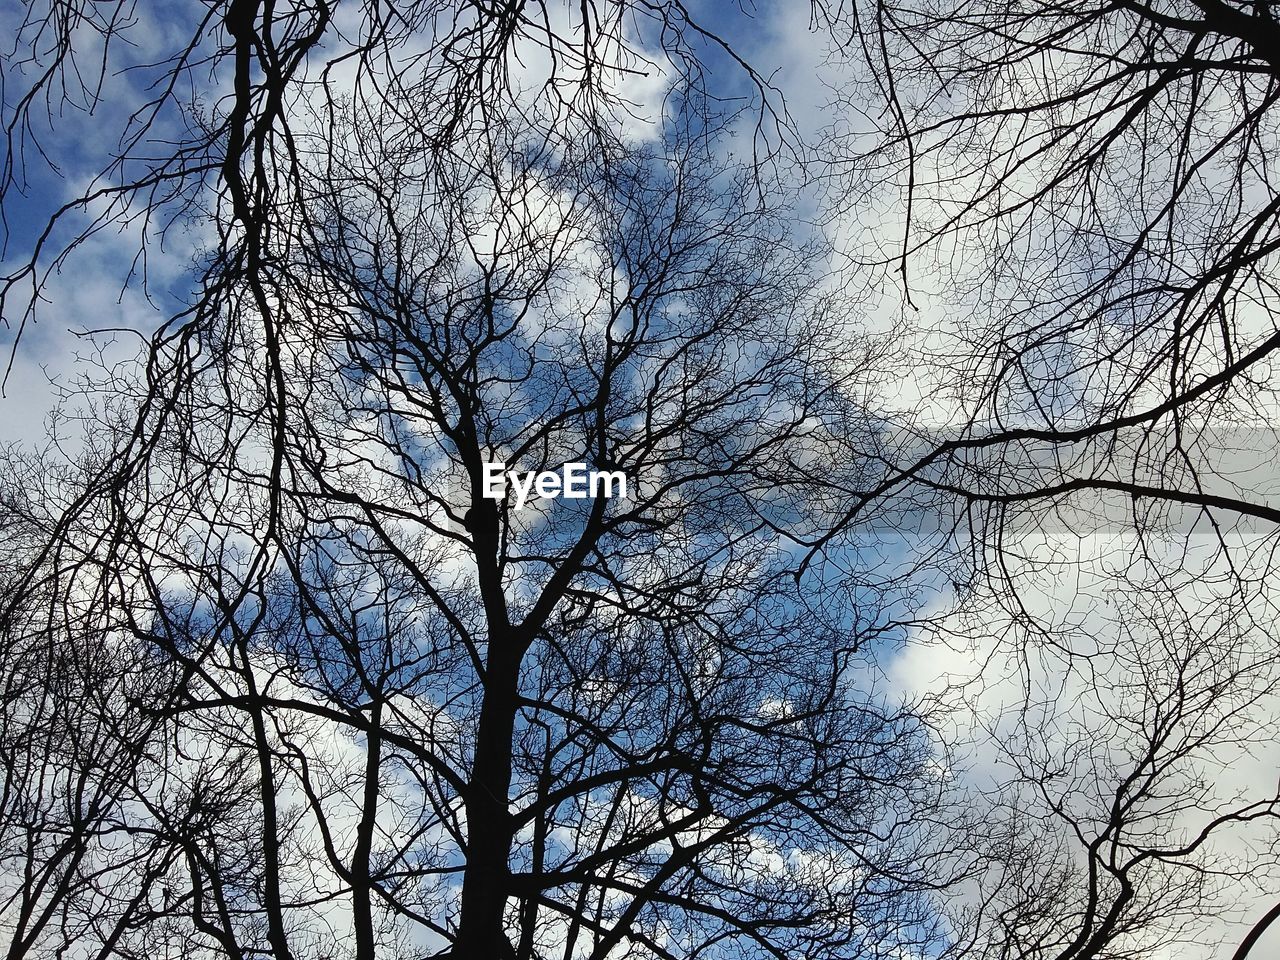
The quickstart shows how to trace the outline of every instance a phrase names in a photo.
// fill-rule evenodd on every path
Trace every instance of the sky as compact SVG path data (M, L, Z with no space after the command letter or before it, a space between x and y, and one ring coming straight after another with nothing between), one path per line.
M16 320L0 331L0 356L12 359L0 401L0 444L40 445L53 429L65 451L75 452L80 418L91 420L97 413L93 395L69 396L60 415L57 402L87 376L100 379L134 357L142 338L182 304L192 284L192 259L208 235L197 220L182 224L147 256L148 288L135 281L123 282L138 250L139 226L99 231L48 278L38 321L25 325L18 345ZM745 13L735 5L704 2L691 6L707 27L720 33L782 94L799 139L814 143L832 119L830 99L850 78L851 66L830 54L823 37L812 30L808 4L792 0ZM10 209L5 267L11 269L49 212L80 193L105 149L102 131L116 129L140 75L111 75L92 115L72 111L59 116L53 129L36 131L62 174L54 177L37 162ZM1104 528L1079 537L1066 528L1024 540L1028 595L1043 613L1085 635L1113 621L1102 615L1101 572L1134 548L1124 536ZM985 649L943 647L916 636L882 667L906 697L938 692L955 679L972 675L977 663L999 654L999 632L993 624ZM156 1L142 4L135 47L126 56L139 64L181 32L183 24ZM944 333L958 323L963 304L947 301L927 274L920 275L913 314L920 327ZM903 410L928 409L940 428L953 414L931 385L930 371L921 366L894 385L893 396ZM895 221L880 210L862 217L854 211L823 226L836 248L857 246L873 230L881 243L892 237ZM1265 756L1254 751L1235 758L1217 775L1224 789L1271 783L1278 758L1274 748ZM625 92L638 103L631 133L642 140L660 111L664 79L660 70L650 77L631 81ZM880 288L867 294L866 324L885 331L897 329L905 310L900 290ZM722 55L707 54L709 81L728 97L748 93L741 72ZM985 685L978 711L997 711L1018 693L1017 678ZM812 210L821 198L812 184L802 183L800 167L787 167L801 213ZM964 775L980 778L996 774L1000 760L979 750ZM1270 905L1272 894L1241 890L1240 900L1254 916ZM0 7L0 36L11 33L17 5ZM832 260L832 283L851 282L838 258ZM747 151L754 136L745 121L736 142ZM1280 951L1280 930L1257 949ZM939 588L935 607L940 610L953 598ZM1190 958L1199 955L1190 949L1167 955ZM904 536L901 553L910 556L911 540ZM1046 682L1053 682L1052 665L1044 666ZM1229 949L1202 956L1227 958ZM922 346L904 342L904 352Z

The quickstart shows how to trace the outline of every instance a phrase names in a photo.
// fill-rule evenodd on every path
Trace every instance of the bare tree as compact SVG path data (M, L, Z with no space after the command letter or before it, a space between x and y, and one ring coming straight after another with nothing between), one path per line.
M1253 783L1235 788L1227 757L1247 764L1268 744L1277 665L1267 624L1277 512L1274 505L1275 23L1269 5L1210 2L1099 5L883 3L829 14L833 35L867 67L844 111L864 109L870 91L889 125L864 137L837 139L845 161L833 177L838 210L856 214L861 200L887 189L903 202L892 243L847 251L868 268L894 276L910 306L924 306L925 289L945 290L930 306L947 311L927 358L934 388L949 397L956 429L916 458L903 461L898 482L937 486L973 506L977 574L960 586L977 606L969 636L996 637L983 683L1003 682L982 739L1005 744L1004 797L1015 833L1060 850L1056 871L1028 852L994 915L992 950L1012 956L1144 956L1163 937L1197 936L1193 927L1224 907L1209 894L1223 880L1273 882L1275 777L1258 770ZM1072 614L1042 602L1064 579L1115 576ZM1113 554L1081 561L1053 556L1047 540L1080 558L1075 543L1121 540ZM1254 828L1249 857L1233 860L1220 847L1242 836L1241 823ZM874 508L874 497L855 500L848 515Z
M141 714L164 726L174 797L134 785L180 898L152 916L209 953L371 957L409 945L458 957L839 956L945 943L932 893L972 866L956 843L964 828L941 818L945 792L924 718L869 682L879 639L920 602L901 568L884 568L869 527L861 549L830 547L841 574L797 564L845 490L880 476L879 427L852 384L875 375L879 344L848 326L851 304L820 287L823 246L794 237L783 209L751 172L718 159L714 117L697 97L672 100L663 139L649 145L549 143L519 115L490 117L465 150L444 154L412 125L431 105L392 104L401 121L332 126L307 175L306 211L271 224L281 258L246 275L227 263L189 333L155 343L136 402L81 498L52 530L84 556L64 573L47 548L28 565L22 591L90 596L126 644L167 665L175 686ZM539 472L577 462L626 477L626 496L546 499L486 496L487 464ZM350 940L321 943L336 911L349 916Z
M1265 426L1271 390L1265 367L1278 343L1270 294L1276 209L1269 179L1275 73L1261 39L1271 23L1266 7L1214 2L1158 8L1137 3L1007 8L977 4L958 13L928 4L878 4L860 35L882 67L866 81L882 93L895 120L884 139L843 171L853 201L879 181L904 188L905 228L895 254L878 262L897 271L910 297L912 264L950 257L952 289L971 311L955 333L954 363L936 356L938 377L954 388L967 435L937 452L936 459L973 460L977 470L991 474L984 450L1029 467L1028 457L1049 465L972 496L986 503L1051 498L1087 489L1229 511L1274 523L1280 516L1262 497L1231 490L1215 476L1222 425Z
M765 166L724 163L714 135L746 117L767 149L789 130L778 93L682 5L269 4L239 1L181 9L170 32L149 32L130 4L26 4L9 62L3 199L18 254L0 292L4 320L19 334L59 270L96 232L133 224L139 269L179 225L209 228L190 296L156 331L137 370L107 372L116 399L81 463L46 482L47 467L16 457L6 533L23 541L0 616L12 669L12 803L4 809L8 863L22 864L10 950L135 955L147 944L207 955L372 956L393 950L468 956L846 956L904 951L1032 957L1139 956L1215 910L1214 891L1273 863L1268 832L1243 864L1214 849L1235 827L1274 819L1274 790L1225 795L1206 768L1264 743L1276 667L1265 633L1271 526L1253 540L1231 517L1272 525L1280 513L1222 470L1222 430L1266 420L1273 353L1270 16L1265 6L1222 3L1022 7L892 4L811 11L864 71L837 105L844 119L879 101L889 120L828 170L837 216L872 209L868 195L902 188L905 229L893 250L850 250L861 268L897 277L909 302L935 267L963 312L925 362L959 414L940 438L887 401L903 363L857 327L859 305L824 274L830 251L795 224ZM1039 609L1033 536L1090 523L1094 495L1131 538L1112 595L1118 612L1069 622ZM873 680L882 637L991 640L979 684L948 689L930 713L885 695ZM73 105L116 145L86 168L89 189L24 225ZM486 497L490 463L531 475L574 461L628 478L627 498ZM998 791L967 795L938 732L1007 677L996 709L978 702L978 743L1000 746ZM728 112L702 73L709 52L735 63L756 98L748 114ZM673 89L638 136L626 79L665 69ZM51 813L49 776L72 782L92 803ZM952 580L960 613L923 618L939 579ZM1210 531L1208 556L1171 546L1186 523ZM44 692L62 686L94 709L51 709ZM934 532L908 561L896 524ZM68 673L63 646L92 663Z
M617 117L644 113L627 90L634 80L663 75L700 90L706 53L716 50L745 75L757 107L756 148L774 151L787 130L784 106L776 91L717 34L680 3L457 4L434 1L345 3L329 0L283 6L261 0L175 4L33 0L5 13L13 41L5 61L0 203L9 260L0 284L0 314L17 339L37 315L42 291L78 248L101 231L131 229L138 245L129 275L145 284L154 249L212 216L218 241L206 260L212 277L230 270L251 277L281 254L273 246L272 224L303 213L310 165L299 152L299 139L347 116L346 102L376 114L386 102L428 101L437 107L430 122L415 129L445 154L494 115L534 107L552 117L540 133L553 141L571 127L579 135L608 142ZM49 188L61 176L90 185L59 204L38 202L61 192ZM59 159L70 141L78 158L74 169L64 169ZM214 300L220 291L205 283L204 298ZM545 61L545 68L525 68L528 60Z

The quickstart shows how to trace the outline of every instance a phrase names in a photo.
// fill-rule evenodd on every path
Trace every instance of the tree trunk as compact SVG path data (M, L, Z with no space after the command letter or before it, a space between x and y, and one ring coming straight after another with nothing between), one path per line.
M458 933L451 956L455 960L500 960L513 954L503 926L503 912L509 889L509 859L512 841L511 819L508 807L512 768L512 741L517 700L519 657L513 650L497 650L491 647L469 788L465 803L468 837Z

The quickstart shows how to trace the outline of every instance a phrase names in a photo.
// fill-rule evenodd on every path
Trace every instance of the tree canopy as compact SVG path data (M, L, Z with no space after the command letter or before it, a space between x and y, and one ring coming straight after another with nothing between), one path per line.
M1259 955L1276 871L1274 591L1273 314L1275 22L1266 3L877 4L767 10L683 3L190 2L32 0L2 14L14 40L3 66L5 244L0 306L16 361L82 270L151 305L151 320L96 323L89 344L132 330L141 349L85 362L63 405L80 429L2 454L0 921L10 957L541 958L1094 958ZM625 495L488 497L487 464L531 475L576 464L626 477ZM822 46L811 67L830 91L802 117L792 76L771 68L763 25Z

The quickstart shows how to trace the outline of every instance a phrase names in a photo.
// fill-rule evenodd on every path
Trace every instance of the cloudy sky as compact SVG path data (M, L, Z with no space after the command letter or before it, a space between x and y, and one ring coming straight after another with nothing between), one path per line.
M77 392L83 383L101 383L137 356L142 338L185 304L192 285L192 260L211 236L197 217L178 224L160 241L147 244L145 261L138 259L143 223L113 224L97 232L59 264L42 263L47 275L34 321L7 312L0 345L10 362L0 406L0 442L38 447L53 431L69 456L74 454L82 417L91 423L101 402L95 393ZM797 216L813 217L803 228L824 230L836 250L830 265L831 285L866 284L863 321L871 330L899 330L908 318L913 332L898 344L904 355L924 356L948 343L974 305L946 292L936 264L923 262L913 278L913 307L907 308L900 289L854 269L838 254L896 242L901 212L880 198L833 211L832 184L813 177L824 161L823 135L833 129L862 129L876 119L841 114L833 105L854 78L853 59L833 53L828 35L813 29L809 3L788 1L745 13L732 4L703 3L692 8L766 79L792 123L784 135L768 124L757 134L749 111L725 150L777 149L781 135L790 141L782 150L775 172L795 191ZM1078 686L1081 677L1051 655L1034 665L1041 675L1027 676L1002 645L1006 624L993 620L988 631L966 622L967 644L939 644L947 628L911 637L882 668L905 697L922 697L975 675L979 662L994 668L970 700L973 748L963 775L988 788L1007 771L997 751L985 748L979 717L999 728L1006 720L1006 709L1027 691L1057 687L1057 694L1041 703L1063 736L1078 740L1084 731L1109 739L1122 754L1124 732L1109 724L1105 700L1090 702ZM53 210L83 194L109 151L139 89L139 74L108 74L93 112L62 111L48 128L31 131L59 172L34 159L6 196L6 267L14 270ZM1067 525L1032 531L1017 541L1022 554L1010 560L1033 612L1077 639L1102 636L1117 628L1116 588L1102 574L1133 554L1135 542L1108 525L1082 533ZM1203 769L1222 793L1273 789L1280 750L1260 729L1249 731L1243 747ZM623 123L637 141L654 135L672 71L657 52L647 74L618 82L635 109ZM900 408L945 427L952 413L927 363L901 367L892 394ZM126 60L143 65L156 50L169 49L186 25L159 1L141 4ZM724 97L753 97L740 68L707 48L708 84ZM1254 918L1273 901L1275 893L1240 885L1241 916L1222 918L1224 926ZM533 86L546 61L532 48L521 60L515 79ZM1160 957L1230 957L1232 940L1223 948L1177 947ZM0 8L0 37L12 33L22 10L11 4ZM1122 654L1100 655L1094 660L1113 673L1136 669ZM1210 557L1187 585L1210 580L1219 557ZM938 611L956 599L949 586L935 583ZM1187 542L1176 535L1154 547L1182 554ZM1247 556L1249 529L1229 533ZM1280 930L1258 948L1280 950ZM1193 551L1212 552L1193 536ZM1198 938L1212 941L1215 931L1202 930Z

